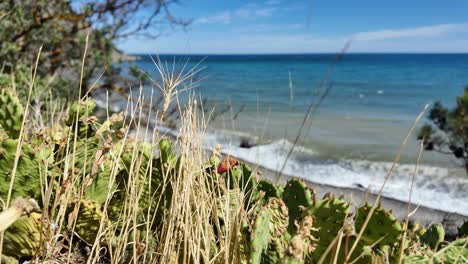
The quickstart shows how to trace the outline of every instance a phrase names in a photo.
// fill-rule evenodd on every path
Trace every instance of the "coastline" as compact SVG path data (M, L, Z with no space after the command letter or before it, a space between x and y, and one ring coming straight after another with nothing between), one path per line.
M141 60L141 57L139 56L129 55L122 52L116 49L112 52L111 57L112 55L112 61L115 62L125 62L130 61L135 62Z

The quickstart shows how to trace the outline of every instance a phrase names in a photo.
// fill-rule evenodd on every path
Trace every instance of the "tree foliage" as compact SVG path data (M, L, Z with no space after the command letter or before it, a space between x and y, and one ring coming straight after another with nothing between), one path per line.
M441 104L440 102L436 102L431 109L428 116L429 122L426 124L419 130L418 139L423 141L425 150L438 152L450 155L452 156L461 162L468 174L468 87L466 87L462 95L456 98L456 104L453 109L449 109Z
M70 82L76 85L80 77L84 49L87 35L89 35L89 40L84 77L84 81L90 81L104 72L99 85L106 88L117 88L119 81L115 78L119 72L118 66L115 62L115 56L118 52L115 46L115 42L133 35L139 35L149 37L156 37L164 26L187 26L191 21L175 17L169 8L178 1L174 0L99 0L95 1L43 0L6 0L0 2L0 85L11 80L11 76L21 74L29 77L31 73L31 67L38 53L39 47L43 46L37 75L44 79L45 84L50 85L56 93L63 92L66 97L76 97L78 93L77 86L69 86ZM20 80L16 79L18 88L25 86ZM90 86L85 83L82 88L86 89Z

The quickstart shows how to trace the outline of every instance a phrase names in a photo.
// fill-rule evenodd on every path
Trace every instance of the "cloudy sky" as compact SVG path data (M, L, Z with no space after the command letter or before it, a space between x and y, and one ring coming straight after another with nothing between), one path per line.
M185 30L163 29L163 35L156 39L131 38L117 44L127 53L216 54L286 53L318 53L339 51L347 41L352 40L350 52L468 52L468 0L451 0L447 1L433 0L392 0L388 1L366 0L213 0L180 0L181 4L173 8L173 13L179 16L193 19L193 23Z

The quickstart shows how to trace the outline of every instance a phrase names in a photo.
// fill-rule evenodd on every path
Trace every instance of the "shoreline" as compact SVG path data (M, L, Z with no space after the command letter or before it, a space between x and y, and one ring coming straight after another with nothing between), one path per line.
M410 217L410 222L417 223L426 227L434 223L441 223L444 227L447 236L455 236L458 232L457 228L462 225L464 221L468 221L468 217L457 213L448 212L423 206L419 206L412 203L410 208L410 212L415 211ZM325 184L316 183L305 179L283 174L282 175L277 183L285 184L287 180L294 178L298 178L304 181L308 187L312 188L316 191L317 197L322 197L328 192L336 196L340 196L343 195L345 200L348 202L352 201L354 205L358 206L362 205L366 201L370 203L374 202L377 196L364 190L342 187L337 187ZM404 221L406 217L407 207L408 203L392 198L381 196L380 202L386 210L392 210L392 214L401 221ZM252 169L261 172L261 177L268 180L275 182L277 177L276 178L277 172L246 161L250 165Z

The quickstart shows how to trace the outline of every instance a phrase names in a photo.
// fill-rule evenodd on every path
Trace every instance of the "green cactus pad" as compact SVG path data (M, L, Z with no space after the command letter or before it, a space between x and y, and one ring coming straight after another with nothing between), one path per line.
M364 232L360 242L364 245L370 246L380 240L377 244L377 246L392 245L395 243L399 242L399 238L403 231L401 225L397 219L389 212L378 206L375 210ZM356 232L360 232L362 228L366 218L372 207L372 206L367 204L362 207L358 208L357 213L355 220L355 224Z
M266 252L262 257L262 263L271 263L273 264L278 263L276 264L284 263L285 245L285 241L280 237L276 238L273 238L271 242L269 244Z
M93 100L89 98L85 100L81 100L72 104L68 113L68 117L66 123L68 126L72 126L77 121L76 118L78 118L78 121L83 121L83 119L88 117L91 116L91 115L94 110L96 106L96 102Z
M270 243L271 238L270 229L271 212L268 210L261 210L256 217L252 228L251 239L250 237L249 263L256 264L260 264L263 256L266 252Z
M441 250L443 250L441 255L439 256L442 261L442 263L450 264L463 263L468 263L468 238L463 238L455 241L451 243L444 248Z
M174 154L172 146L172 142L168 139L166 138L164 138L160 140L159 144L160 154L160 158L163 164L175 164L176 160L177 160L177 156Z
M269 181L264 179L263 179L259 181L256 187L256 191L259 192L263 192L263 198L266 202L269 198L273 197L277 198L281 198L281 193L279 189Z
M79 210L76 219L76 225L74 230L85 242L89 244L93 244L98 234L97 235L101 221L101 218L103 214L101 207L97 202L89 200L81 200ZM69 217L73 217L70 214ZM105 220L104 223L108 223Z
M242 201L243 203L242 193L240 189L236 188L236 189L229 190L217 200L217 216L225 222L230 219L234 220L239 213L242 208Z
M93 117L92 114L96 105L95 101L91 99L87 99L85 100L81 100L75 103L71 106L69 110L68 115L66 122L65 122L67 126L71 127L73 132L75 132L79 138L87 138L91 137L95 135L97 129L96 124L97 119L94 115Z
M412 255L405 256L403 259L403 263L408 264L422 264L429 263L430 259L431 259L429 256L420 254L410 254ZM438 263L437 261L436 263Z
M458 229L458 237L467 237L468 235L468 221L465 221Z
M280 237L286 232L288 225L288 210L282 199L271 197L264 208L271 212L270 221L269 225L270 231L273 237Z
M439 244L443 242L445 237L445 232L443 226L440 224L437 224L430 226L426 231L421 237L421 242L422 242L427 245L432 249L435 250L437 249Z
M303 208L308 208L313 205L313 200L315 195L310 190L306 185L304 181L297 179L290 179L284 188L282 198L288 208L289 216L289 222L288 231L293 234L295 230L295 222L299 223L302 216L302 212Z
M138 187L139 193L139 207L146 213L143 215L152 215L156 214L156 218L153 222L153 227L162 225L163 215L168 210L172 197L172 188L170 176L176 173L179 160L174 154L169 154L168 149L163 151L167 151L166 156L156 159L153 157L151 144L143 142L138 142L128 141L132 143L127 143L121 156L121 160L124 168L124 173L117 179L121 182L117 184L122 187L127 185L127 179L131 173L136 180L135 183ZM160 192L164 189L163 193Z
M42 215L38 213L31 213L31 214L23 216L14 223L6 230L4 235L3 254L14 257L18 258L23 257L31 257L35 255L41 246L41 239L43 236L41 226L41 219Z
M40 166L41 159L36 156L35 150L24 141L20 154L15 176L14 189L13 187L12 197L32 197L39 201L40 189L40 170L45 168ZM6 200L13 171L18 140L11 139L7 139L0 142L0 198Z
M318 230L311 233L319 239L317 247L313 255L313 259L316 261L321 257L327 248L329 246L339 233L340 229L344 226L346 220L349 216L348 211L350 204L345 202L343 198L336 198L330 195L326 195L323 199L319 200L311 207L308 208L315 218L314 225Z
M0 88L0 129L2 129L7 133L10 138L17 139L20 133L22 125L24 112L23 107L15 93L11 90L6 88Z
M250 263L274 263L280 260L284 253L284 241L282 237L285 233L288 225L288 213L287 208L282 200L278 198L270 198L265 206L262 207L258 213L254 223L251 237L250 258Z

